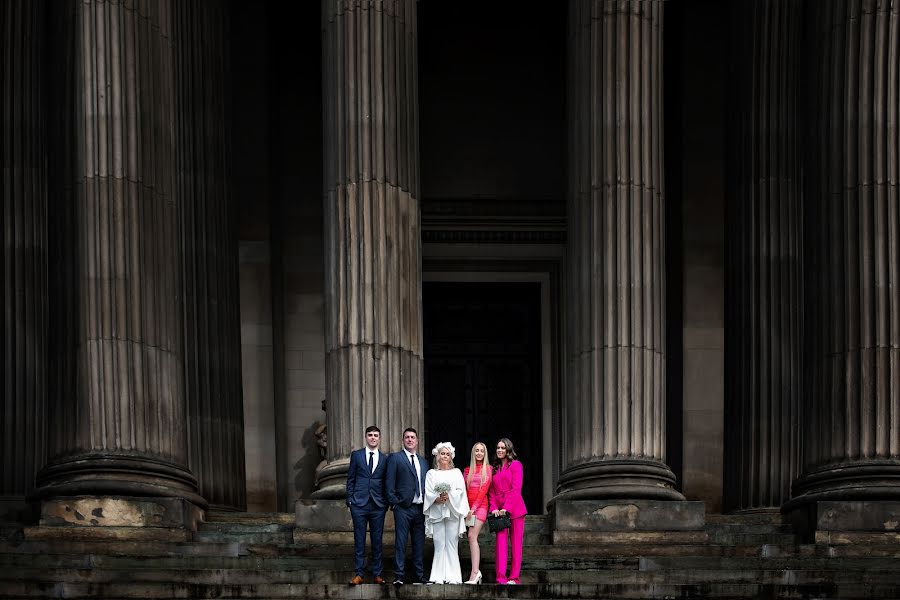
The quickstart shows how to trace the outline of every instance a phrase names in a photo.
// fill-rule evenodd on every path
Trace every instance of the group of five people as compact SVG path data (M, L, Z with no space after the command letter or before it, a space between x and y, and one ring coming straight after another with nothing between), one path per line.
M363 582L366 530L369 528L372 552L371 569L375 583L383 583L382 542L385 516L388 509L393 510L395 526L394 585L403 585L405 578L407 540L411 538L413 583L463 583L458 552L459 537L468 536L472 567L467 584L481 583L479 534L490 513L494 516L509 515L510 527L497 532L496 557L496 581L500 584L519 584L526 509L522 494L523 470L510 440L503 437L496 445L496 463L489 464L487 446L479 441L472 448L469 466L462 472L454 466L455 450L450 442L439 442L432 451L432 466L418 454L418 437L416 429L408 428L403 432L403 450L388 455L380 451L381 429L373 425L365 430L365 447L351 453L347 482L347 502L353 522L355 550L355 575L351 581L354 586ZM429 579L425 580L423 555L426 536L434 540L434 556ZM512 535L512 569L507 574L507 546Z

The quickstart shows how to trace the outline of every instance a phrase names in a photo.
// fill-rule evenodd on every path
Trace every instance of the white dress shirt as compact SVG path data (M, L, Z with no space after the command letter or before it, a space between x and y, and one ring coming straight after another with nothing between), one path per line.
M421 494L421 469L417 454L413 454L404 449L408 461L411 460L414 466L416 475L416 492L413 501L414 504L423 504L423 498Z

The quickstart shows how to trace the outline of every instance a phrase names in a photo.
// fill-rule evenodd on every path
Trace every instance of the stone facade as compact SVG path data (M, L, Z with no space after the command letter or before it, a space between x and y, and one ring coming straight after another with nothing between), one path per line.
M411 0L344 3L330 0L285 14L239 2L8 2L1 8L4 219L3 507L40 499L47 519L60 519L73 506L117 515L110 522L140 526L168 510L167 522L191 529L204 508L289 512L300 498L340 499L348 457L370 422L381 425L387 450L399 450L402 429L415 426L429 447L422 295L423 280L537 281L541 293L541 379L540 430L545 502L568 502L555 517L569 529L582 507L601 519L641 518L641 531L699 521L698 500L709 510L788 511L817 531L836 526L821 516L843 502L841 527L853 527L855 510L875 511L900 495L898 235L900 224L898 7L892 3L743 0L737 2L573 1L545 20L486 8L473 25L471 13ZM465 23L486 52L456 48L467 62L443 60L439 44ZM509 50L529 26L554 32L524 66ZM522 113L505 86L520 85Z

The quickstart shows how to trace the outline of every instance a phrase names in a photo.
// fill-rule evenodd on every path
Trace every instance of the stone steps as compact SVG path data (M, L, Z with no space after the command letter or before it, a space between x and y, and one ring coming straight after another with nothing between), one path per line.
M534 600L550 600L564 598L571 600L620 600L689 598L694 599L751 599L764 598L768 600L817 599L895 599L900 597L900 588L895 584L874 586L868 583L813 583L802 585L771 582L682 584L667 582L654 583L650 589L630 583L614 584L579 583L531 584L517 586L480 585L476 586L456 585L417 586L407 585L399 588L389 585L380 586L369 584L359 586L310 584L269 583L254 585L212 585L145 582L111 583L104 584L72 582L38 585L25 581L4 582L4 595L8 598L118 598L123 599L154 598L217 598L221 599L256 598L301 598L309 600L330 600L338 598L361 600L375 600L389 598L432 598L446 600L461 599L512 598Z
M276 524L281 525L285 525L293 527L296 521L296 517L294 513L267 513L263 512L249 513L210 510L206 512L204 521L201 525L201 529L210 526L216 523L222 523L240 525L261 525L266 526Z
M769 598L773 599L900 598L900 547L889 535L870 539L871 544L799 544L789 527L769 516L716 518L701 532L589 532L589 536L571 535L573 543L551 544L546 517L528 517L521 586L361 586L346 585L354 573L352 536L343 530L330 537L295 529L290 514L211 513L196 533L156 528L33 527L4 532L0 544L0 597L41 598L444 598L622 598L670 599L675 598ZM482 532L483 573L493 573L494 536ZM392 576L393 532L385 533L385 576ZM467 542L460 540L460 553L464 576L469 566ZM432 545L426 542L426 567L431 563Z
M660 584L693 585L736 584L762 584L776 586L793 586L829 584L837 586L871 582L900 589L900 572L895 567L860 571L809 569L688 569L643 571L631 569L574 569L522 571L523 584L556 583L578 583L600 585L632 586L646 588ZM246 568L200 569L187 566L177 568L156 566L121 568L78 568L16 567L0 576L0 582L30 581L50 585L74 581L97 584L133 583L168 583L185 585L228 586L245 587L281 583L333 585L344 584L353 576L352 566L330 570L326 568L280 569L259 569L247 564Z
M80 565L53 566L41 565L3 565L5 572L0 578L3 583L22 580L52 584L74 580L93 583L164 582L198 585L255 585L269 583L302 583L339 584L347 582L355 574L349 558L343 565L322 561L318 564L294 565L247 565L218 568L199 568L195 565L166 566L151 563L143 566L114 567L106 565L92 564L87 559ZM551 565L556 568L532 568L523 564L522 583L583 583L646 586L662 583L676 583L681 585L725 583L766 583L775 585L848 584L869 581L900 588L900 576L895 564L877 564L836 571L829 568L799 568L771 565L767 568L746 566L731 568L664 568L655 569L615 568L594 568L582 565ZM491 573L494 565L484 563L482 572Z
M0 555L0 568L25 568L114 569L147 568L176 570L181 568L198 570L207 569L241 569L254 568L260 570L345 569L352 569L354 563L352 552L341 556L271 557L243 556L239 557L201 556L158 557L152 558L140 557L107 556L95 554L82 555L62 554L41 554L37 555L19 554ZM599 570L630 569L635 570L640 567L640 559L632 557L549 557L538 555L525 555L523 562L524 570L555 570L586 569ZM493 565L493 557L485 556L482 564ZM468 560L461 556L463 564Z

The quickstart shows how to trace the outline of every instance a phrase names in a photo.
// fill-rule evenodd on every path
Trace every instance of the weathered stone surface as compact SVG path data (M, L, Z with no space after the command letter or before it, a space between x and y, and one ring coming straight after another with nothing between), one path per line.
M218 522L229 523L236 523L248 525L268 525L272 524L287 525L293 525L296 521L296 517L295 513L267 513L249 512L247 513L226 511L214 511L210 510L205 513L204 523L211 524Z
M298 500L295 505L296 526L298 530L321 532L353 532L353 526L349 508L343 500ZM385 531L393 531L394 525L393 512L388 509L385 520ZM295 537L302 534L295 531Z
M788 517L795 530L807 540L824 543L844 544L853 543L892 543L900 540L900 501L818 501L800 505L789 512Z
M555 502L551 510L551 527L553 531L592 531L597 532L646 531L653 532L702 530L705 523L705 507L704 502L636 500L597 501L568 501L562 500Z
M191 532L182 528L154 527L119 527L115 526L101 527L28 527L24 529L25 540L34 541L46 540L51 541L89 541L93 540L138 542L184 542L191 539Z
M64 497L43 501L41 509L41 524L45 526L74 526L89 527L94 526L117 527L157 527L196 530L198 523L202 520L203 512L196 506L182 499L168 498Z
M661 532L633 531L606 532L584 530L580 531L554 531L552 535L552 544L581 545L604 544L620 545L636 544L667 545L690 544L701 544L708 541L708 534L704 531L683 531Z
M900 533L888 532L877 533L871 532L841 531L816 531L812 541L818 544L839 545L854 545L871 546L876 545L880 546L900 544Z
M900 532L900 501L868 501L846 502L820 501L815 503L816 526L817 530L871 531Z

